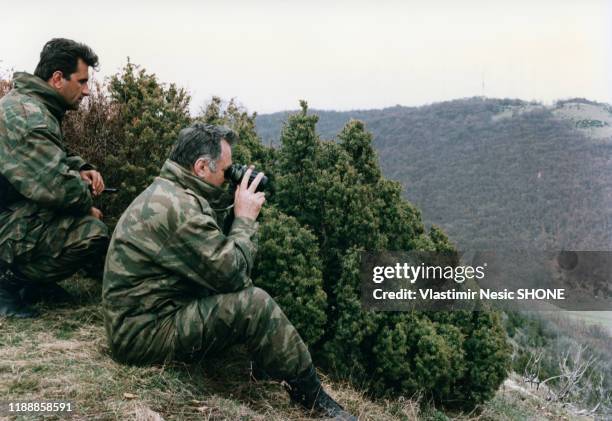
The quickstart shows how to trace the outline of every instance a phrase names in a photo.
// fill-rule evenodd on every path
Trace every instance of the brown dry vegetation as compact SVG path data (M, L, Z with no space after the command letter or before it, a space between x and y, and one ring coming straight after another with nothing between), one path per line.
M4 96L10 89L10 83L9 81L0 79L0 97Z

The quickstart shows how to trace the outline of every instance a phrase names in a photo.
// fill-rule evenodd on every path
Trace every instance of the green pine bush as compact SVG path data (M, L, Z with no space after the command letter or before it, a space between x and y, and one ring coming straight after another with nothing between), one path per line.
M326 312L326 295L323 289L322 265L319 256L319 251L315 236L308 230L300 225L295 219L284 214L273 207L269 207L262 212L258 237L258 252L252 276L255 284L272 295L298 330L305 342L311 344L315 343L323 336L327 319Z
M509 365L510 350L498 315L488 312L462 314L412 313L374 313L363 310L360 303L360 250L420 250L452 253L454 249L441 229L434 227L426 234L418 211L400 197L400 184L388 181L381 176L371 138L361 122L350 121L339 136L339 143L322 142L316 134L317 117L308 114L307 105L302 101L302 110L289 118L283 129L278 157L278 191L275 197L278 207L313 230L318 239L323 262L324 285L328 298L328 325L324 339L319 345L321 362L338 375L366 385L376 394L422 394L446 405L467 408L491 398L506 376Z
M86 106L75 114L68 113L64 123L65 138L68 147L79 153L93 163L103 175L107 187L119 188L119 193L104 195L97 204L111 221L115 221L138 194L147 187L158 174L161 166L167 157L170 149L180 130L190 124L189 104L190 98L186 91L173 84L167 86L157 80L156 75L128 62L121 72L111 77L105 89L98 89L89 97Z

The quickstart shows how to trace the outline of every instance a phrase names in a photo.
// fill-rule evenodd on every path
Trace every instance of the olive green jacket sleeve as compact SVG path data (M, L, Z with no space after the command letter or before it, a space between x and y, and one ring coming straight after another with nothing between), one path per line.
M86 162L84 159L77 155L72 153L67 153L67 164L71 170L77 171L94 170L95 168L94 166Z
M231 229L227 236L223 234L212 215L204 213L191 217L181 225L160 252L158 263L165 267L170 267L181 275L218 293L226 293L240 290L253 285L250 276L256 251L256 242L255 238L258 225L255 221L248 218L238 217L234 219Z
M61 148L51 139L53 135L44 127L26 127L22 135L14 141L8 141L0 142L0 156L2 160L1 173L15 189L26 198L46 207L68 210L73 212L88 213L92 205L92 200L87 184L83 182L78 171L70 168L73 166L82 165L83 159L74 159L70 161L65 151Z

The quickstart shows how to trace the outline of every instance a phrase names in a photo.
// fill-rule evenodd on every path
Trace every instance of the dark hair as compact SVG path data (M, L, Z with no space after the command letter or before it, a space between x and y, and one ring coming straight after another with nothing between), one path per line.
M188 169L192 167L199 158L205 157L211 160L211 170L215 171L215 163L219 158L221 154L221 141L224 139L231 144L237 139L236 133L230 129L224 126L211 125L200 123L195 123L188 127L181 130L170 154L169 159Z
M80 58L89 66L96 68L98 65L98 57L91 48L84 44L76 42L72 40L61 38L54 38L45 44L40 54L40 60L33 74L48 82L55 71L61 71L65 80L70 79L71 74L77 70L78 60Z

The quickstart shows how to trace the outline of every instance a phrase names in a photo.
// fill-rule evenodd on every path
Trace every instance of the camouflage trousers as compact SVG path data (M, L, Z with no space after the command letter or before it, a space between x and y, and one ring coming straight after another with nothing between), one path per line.
M273 378L281 380L294 379L311 367L312 361L308 349L295 328L287 318L278 305L264 290L256 287L250 287L234 293L222 294L197 299L185 305L172 315L156 324L156 328L139 331L137 342L119 348L114 347L116 357L120 360L133 363L158 362L175 359L184 361L205 359L207 356L218 355L232 345L245 344L250 356L257 363L257 368Z
M104 223L92 216L75 216L57 213L47 209L41 209L31 203L27 203L22 206L0 213L0 260L11 266L15 272L33 282L52 283L69 277L80 269L84 269L95 275L101 274L108 242L108 229Z

